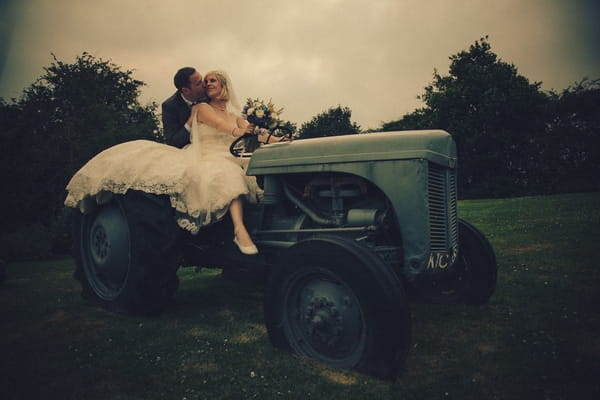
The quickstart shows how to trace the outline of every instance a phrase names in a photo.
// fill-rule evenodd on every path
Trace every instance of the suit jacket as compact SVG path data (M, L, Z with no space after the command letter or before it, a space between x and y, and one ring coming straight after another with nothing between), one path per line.
M162 118L164 135L167 144L181 148L190 143L190 135L184 126L189 118L191 111L190 107L182 98L180 93L178 91L162 103Z

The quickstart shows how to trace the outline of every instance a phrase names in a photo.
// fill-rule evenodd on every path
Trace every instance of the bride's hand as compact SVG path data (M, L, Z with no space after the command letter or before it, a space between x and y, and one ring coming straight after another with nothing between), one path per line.
M255 132L255 124L249 123L244 131L244 134L254 134Z

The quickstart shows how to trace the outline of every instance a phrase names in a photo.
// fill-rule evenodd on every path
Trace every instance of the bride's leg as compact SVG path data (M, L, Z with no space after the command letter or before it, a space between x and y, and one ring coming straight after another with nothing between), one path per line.
M240 245L246 247L251 246L255 246L244 224L243 219L243 205L242 200L239 196L230 203L229 211L232 219L234 230L234 234L238 241Z

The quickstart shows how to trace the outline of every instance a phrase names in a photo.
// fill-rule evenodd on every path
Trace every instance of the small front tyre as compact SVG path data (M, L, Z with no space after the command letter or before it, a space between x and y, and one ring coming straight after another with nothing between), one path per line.
M488 302L495 290L497 281L497 272L498 268L494 251L491 245L485 236L475 227L471 224L463 220L459 220L459 239L460 243L459 256L457 263L459 268L467 271L467 281L462 292L458 300L467 304L478 305L483 304Z
M458 226L459 236L459 249L457 259L453 264L442 270L438 269L431 273L425 274L414 283L414 288L419 296L428 301L445 304L456 303L479 305L488 302L495 290L497 279L497 266L495 254L491 245L484 235L473 225L461 219Z

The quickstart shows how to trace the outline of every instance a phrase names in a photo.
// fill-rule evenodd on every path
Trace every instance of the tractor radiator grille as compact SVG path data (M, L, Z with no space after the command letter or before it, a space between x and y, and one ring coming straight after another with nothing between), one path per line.
M452 247L458 250L458 222L457 199L457 189L456 174L456 170L446 170L448 175L448 193L449 215L449 227L451 242Z
M458 227L457 204L456 178L454 170L443 168L436 164L429 163L428 182L428 192L430 235L430 243L432 251L446 251L451 247L456 248L458 241Z

